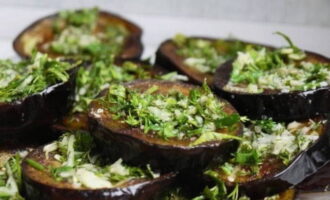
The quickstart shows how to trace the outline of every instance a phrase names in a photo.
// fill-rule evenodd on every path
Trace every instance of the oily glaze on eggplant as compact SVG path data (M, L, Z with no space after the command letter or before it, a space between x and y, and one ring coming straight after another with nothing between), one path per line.
M90 130L96 139L98 143L109 156L114 158L120 156L126 161L139 164L149 162L155 168L161 168L164 170L192 168L191 169L205 166L211 159L217 156L227 155L236 149L237 145L237 141L231 140L214 141L191 146L191 141L187 139L183 140L173 139L169 139L165 140L151 134L144 134L142 129L131 127L127 124L113 119L111 114L99 101L93 101L90 105L88 114L89 120ZM188 95L190 90L196 87L195 86L183 83L166 81L147 80L145 81L133 81L124 85L128 88L137 90L142 92L153 86L158 86L157 94L166 94L170 91L179 91L185 95ZM227 101L220 99L225 103L224 112L230 114L237 112ZM242 130L242 126L240 122L234 134L239 135ZM103 113L99 115L97 112L98 109L104 109Z
M54 159L51 153L49 159L46 159L45 154L42 148L38 148L27 156L22 165L22 170L23 182L26 195L30 200L85 200L89 199L98 200L141 200L150 199L165 189L175 180L176 174L172 173L165 174L153 179L139 178L141 179L134 179L121 184L117 187L113 188L95 189L75 188L71 183L60 182L53 179L49 172L40 171L29 165L26 161L26 159L32 159L46 166L54 166L59 165L59 162Z
M43 128L48 126L54 123L58 119L68 112L72 104L73 97L74 95L75 79L77 68L73 68L70 73L70 77L68 81L59 83L49 86L41 92L31 95L22 99L7 103L0 103L0 134L2 138L0 141L4 139L9 136L18 136L22 133L26 133L30 132L33 134L37 128Z
M317 192L322 192L329 191L330 173L330 163L328 163L320 169L312 176L307 179L296 187L296 188L302 192L306 192L310 193Z
M315 117L330 112L330 88L329 86L317 88L312 90L302 91L283 92L272 90L266 90L262 93L258 94L245 93L241 92L224 90L224 88L229 81L233 69L232 66L233 61L228 61L228 62L219 67L215 73L214 86L217 93L224 98L231 102L241 115L245 115L252 119L260 119L264 116L270 117L279 121L284 121L301 120ZM318 54L310 52L306 52L307 57L306 60L315 63L329 63L330 59Z
M204 73L197 70L192 67L187 66L184 62L184 57L177 54L178 47L176 45L171 39L167 39L169 40L164 41L159 47L156 53L156 64L172 70L176 70L185 75L188 76L190 81L196 84L200 85L204 82L205 78L207 82L210 86L213 86L214 75L209 73ZM197 39L201 39L209 41L214 42L218 39L215 38L201 37L192 37L190 38ZM223 40L226 42L233 45L238 40ZM251 42L238 41L244 44L247 44L256 45L260 46L259 44L249 43ZM224 54L226 53L226 49L224 46L223 52Z
M240 178L240 190L244 191L247 195L253 198L258 198L279 193L291 187L296 186L301 183L306 179L317 173L319 169L328 164L330 160L330 123L329 118L327 122L320 133L320 137L308 148L300 153L292 160L288 166L283 165L275 159L270 159L265 161L262 165L260 170L262 174L262 177L253 177L253 176L245 178L245 177ZM233 187L235 183L225 181L226 184ZM219 174L221 181L223 176Z
M50 15L40 19L30 25L17 36L13 43L14 50L16 51L18 55L22 57L27 58L31 56L28 43L34 42L36 47L38 51L49 54L52 57L61 57L62 55L47 51L43 46L54 39L53 24L56 18L58 18L59 13L55 13L57 14ZM140 27L126 19L122 18L122 17L115 14L104 11L99 12L98 26L106 24L120 24L124 26L128 30L129 34L126 39L123 46L122 50L116 58L119 60L125 60L129 59L131 60L138 59L141 55L143 50L143 46L141 42L142 31Z

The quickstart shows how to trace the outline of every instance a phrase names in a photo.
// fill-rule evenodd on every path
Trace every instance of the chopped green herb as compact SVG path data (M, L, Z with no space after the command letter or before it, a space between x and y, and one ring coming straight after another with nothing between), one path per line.
M236 91L243 91L251 93L260 93L267 89L272 90L277 90L282 92L299 91L303 91L328 86L330 83L330 63L316 63L305 60L306 56L305 53L293 44L289 37L281 33L276 33L282 36L288 42L289 46L273 50L265 48L257 49L250 48L245 51L238 52L238 56L233 63L233 71L231 74L230 80L226 86L226 89Z
M137 64L128 61L123 63L122 66L115 65L110 57L110 60L106 60L98 61L94 62L90 67L86 69L82 68L78 71L76 82L76 93L74 105L73 112L82 112L86 111L89 104L103 89L107 88L110 84L129 81L137 79L146 79L151 78L151 74L147 71L151 68L147 65L138 66Z
M45 166L38 162L32 159L27 159L26 162L31 166L36 169L40 171L45 171L47 168Z
M91 28L92 28L95 26L97 18L98 18L99 11L98 8L93 8L91 9L83 9L75 11L71 10L65 10L60 12L59 15L59 21L64 21L66 25L70 25L79 27L83 26L87 26Z
M220 171L226 175L228 181L235 182L236 177L242 176L259 175L261 166L271 158L276 159L283 165L288 165L298 153L304 150L319 138L319 131L323 128L321 128L325 123L325 121L316 122L311 120L305 123L293 122L287 124L276 122L270 119L265 119L263 120L249 121L253 124L249 127L244 128L243 132L243 136L239 147L233 158L228 162L220 166Z
M116 23L110 24L103 28L103 32L97 32L97 26L99 15L99 11L96 7L92 9L85 9L72 11L72 10L61 11L58 18L54 23L54 27L55 39L50 43L49 47L53 52L65 55L83 57L83 58L100 60L112 55L117 55L121 51L125 41L125 39L129 34L127 29L123 25Z
M38 53L33 56L31 60L26 61L22 61L18 63L14 63L10 61L0 61L0 66L3 67L0 73L0 102L8 102L24 98L28 96L42 91L48 86L61 82L65 82L69 79L69 75L66 71L72 66L70 64L51 59L45 54Z
M258 152L254 149L252 149L248 151L238 151L235 156L235 162L239 164L257 165L259 162L259 157Z
M193 142L192 145L196 145L207 142L211 141L220 140L225 140L229 139L238 140L242 140L242 138L238 137L233 135L220 133L216 132L203 132L200 137ZM233 124L229 126L231 126L235 125Z
M122 85L111 85L107 96L101 99L108 107L114 118L119 119L132 126L141 128L147 134L152 133L164 139L175 138L183 139L186 138L196 138L192 144L195 145L210 141L228 139L241 139L231 134L238 128L239 118L238 114L228 114L224 112L224 103L219 100L210 90L206 84L199 88L192 89L188 96L184 95L179 91L171 91L166 95L155 93L158 88L152 87L146 92L140 92L126 88ZM222 128L225 133L221 133Z
M109 164L108 160L95 152L95 144L93 138L88 132L78 131L74 133L66 133L57 141L45 146L44 149L46 156L51 152L51 159L55 159L62 164L58 167L50 166L43 166L32 160L27 160L35 169L48 169L47 172L57 181L67 182L72 184L78 188L92 188L92 189L116 187L116 184L120 184L126 181L138 178L156 178L160 175L151 170L150 166L143 168L134 167L123 164L122 159L118 159L116 162Z
M189 38L182 34L178 34L173 38L173 42L174 42L178 48L177 53L185 58L184 63L189 66L194 68L199 71L203 73L214 73L217 68L223 63L229 60L235 58L237 51L242 51L247 48L252 46L239 41L234 41L230 42L223 40L210 41L210 40L195 38Z
M22 173L21 164L22 158L18 153L13 156L9 158L9 159L4 165L0 167L0 199L5 200L24 200L24 198L20 195L20 191L22 186L22 176L21 178Z

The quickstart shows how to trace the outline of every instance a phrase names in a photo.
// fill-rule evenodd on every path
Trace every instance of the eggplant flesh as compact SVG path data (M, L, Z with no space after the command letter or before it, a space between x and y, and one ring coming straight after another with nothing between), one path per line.
M211 85L213 81L213 76L209 74L205 73L203 73L191 67L185 65L184 62L184 58L176 53L177 52L177 48L175 44L174 44L172 40L166 40L161 44L156 53L156 59L155 63L161 66L168 68L172 70L176 70L183 74L188 76L190 81L197 84L202 84L205 78L209 85Z
M90 131L95 138L97 142L107 156L114 160L120 157L126 161L135 164L141 164L150 163L153 168L159 168L166 171L179 170L190 168L195 169L203 167L209 163L215 157L228 155L237 148L239 142L232 140L214 141L193 146L190 145L191 141L187 140L170 139L166 140L157 137L152 134L145 134L142 129L129 127L131 126L118 120L113 119L111 114L99 101L93 101L89 108L89 119ZM147 80L145 81L134 81L124 85L128 88L144 91L153 86L158 86L157 92L163 94L173 90L182 92L184 95L188 95L190 90L196 86L182 83L166 81ZM236 111L226 100L222 100L225 104L225 111L229 114L236 113ZM235 133L238 136L242 130L242 124L240 122ZM95 115L98 109L105 110L99 117Z
M159 176L158 178L150 179L145 178L135 179L128 181L115 188L89 189L85 188L75 188L71 183L60 182L53 179L49 172L40 171L29 165L26 161L26 159L32 159L46 166L50 166L58 164L58 161L53 159L54 154L50 153L50 158L46 160L45 153L42 148L38 148L29 154L22 163L22 173L24 189L26 194L26 197L31 200L83 200L87 199L100 200L140 200L151 199L160 192L164 190L175 181L176 173L169 173Z
M49 52L43 48L44 44L48 43L54 39L53 24L54 20L58 17L59 13L57 13L44 17L36 21L23 30L15 39L13 43L13 47L16 52L20 57L27 58L31 57L31 53L29 49L31 45L32 41L36 47L38 51L49 54L52 57L60 57L64 56L53 52ZM139 59L142 54L143 50L143 46L141 41L142 33L142 29L137 25L115 14L104 11L99 11L99 17L98 24L121 24L128 30L129 34L125 40L122 50L116 58L118 60L132 60Z
M49 86L41 92L31 95L22 99L7 103L0 103L0 134L2 137L0 141L6 139L5 136L19 136L23 133L25 135L29 133L34 134L36 128L44 128L49 126L55 122L58 119L68 112L72 104L73 100L75 84L75 79L77 68L75 68L70 71L70 77L68 81L59 83Z
M269 90L259 94L255 94L232 91L224 89L230 78L233 69L232 66L233 61L228 61L217 69L215 74L214 85L215 91L221 96L231 102L241 115L245 115L252 119L261 119L265 116L270 117L277 121L285 121L302 120L324 115L330 112L330 86L317 88L313 90L301 91L294 91L285 93L277 91L273 91ZM330 59L318 54L310 52L306 52L307 60L314 62L329 63Z
M249 196L256 199L282 192L283 191L291 187L297 186L305 180L317 173L320 169L328 164L330 160L330 122L329 117L318 140L314 142L311 146L297 155L291 162L287 167L275 163L270 163L270 166L268 166L268 173L265 173L263 177L259 178L254 178L250 180L242 181L244 182L240 183L239 182L240 190L242 190ZM233 186L234 183L230 183L229 185Z

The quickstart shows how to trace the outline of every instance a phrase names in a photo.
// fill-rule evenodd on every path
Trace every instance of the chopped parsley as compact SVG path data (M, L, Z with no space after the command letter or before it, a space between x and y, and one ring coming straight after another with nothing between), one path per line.
M134 167L123 164L122 159L120 159L113 163L109 163L104 157L95 152L95 145L92 136L86 132L79 131L72 133L66 133L58 140L43 147L47 159L54 159L61 164L58 166L45 166L30 158L27 163L33 168L47 172L57 181L61 182L61 181L69 183L78 188L89 188L93 189L117 187L118 186L126 181L138 178L155 178L160 175L155 173L149 167L143 168Z
M205 83L202 87L195 88L190 90L189 95L185 95L179 91L170 91L166 94L160 94L156 92L160 89L156 86L150 87L146 92L139 92L133 89L126 88L122 85L118 85L114 84L110 86L108 94L102 100L112 114L114 119L121 120L131 126L141 128L147 134L154 134L159 137L165 139L175 138L180 139L189 139L193 141L192 145L196 145L210 141L226 139L241 139L231 134L238 128L239 117L235 116L238 114L229 114L224 111L225 104L218 99L211 91Z
M260 169L264 163L269 161L271 159L276 159L280 162L281 166L286 166L294 159L296 155L304 150L317 140L325 122L326 121L321 121L317 122L312 120L303 123L297 122L292 122L287 125L275 122L270 119L265 119L263 120L251 121L252 125L249 127L245 127L243 131L243 137L240 146L232 159L221 166L220 167L221 174L224 174L227 180L231 182L235 182L237 177L243 176L263 176L260 174Z
M178 34L172 39L178 48L177 54L184 57L184 63L188 66L193 68L203 73L209 73L213 74L218 67L225 62L235 57L238 51L242 51L253 46L239 41L233 41L231 42L223 40L210 41L210 40L195 38L191 38L184 36L186 35Z
M148 79L152 77L149 71L148 71L151 67L147 65L142 65L140 66L132 62L128 61L124 62L121 66L115 65L112 61L104 60L100 60L94 62L91 66L86 69L84 68L80 68L77 75L76 84L76 93L74 105L72 112L82 112L86 111L89 104L99 93L101 91L106 88L111 84L116 83L129 81L137 79Z
M180 75L176 72L172 72L162 75L153 75L151 72L152 66L148 64L138 64L130 61L126 61L120 65L115 64L112 58L106 58L108 59L96 60L87 68L80 68L77 74L76 83L76 91L75 100L72 112L85 112L87 109L90 102L103 90L109 87L110 85L115 83L126 82L138 79L150 79L152 78L164 80L169 80L173 81L178 80L188 80L185 76Z
M45 54L38 53L33 56L31 60L14 63L8 60L0 61L0 65L1 69L0 74L0 102L9 102L24 98L30 95L40 92L45 89L49 86L60 82L64 82L69 79L69 75L66 71L72 66L70 64L51 59Z
M4 163L4 165L0 167L0 199L5 200L24 200L24 198L20 195L20 191L22 184L22 179L21 175L22 171L21 167L21 163L22 157L18 154L13 155L15 156L10 157L8 161Z
M281 33L277 33L285 38L289 45L289 46L273 50L265 48L257 49L250 48L245 51L238 52L238 56L233 63L233 70L229 81L225 89L236 91L243 91L251 93L261 93L266 90L275 90L283 92L298 91L304 91L330 85L330 63L317 63L306 60L306 56L304 52L294 45L288 37Z
M61 11L53 26L55 38L49 45L50 50L59 54L79 56L101 59L110 55L116 55L121 51L125 41L125 39L129 34L127 28L118 23L107 24L107 25L98 24L99 15L99 11L96 7L91 9L69 10Z

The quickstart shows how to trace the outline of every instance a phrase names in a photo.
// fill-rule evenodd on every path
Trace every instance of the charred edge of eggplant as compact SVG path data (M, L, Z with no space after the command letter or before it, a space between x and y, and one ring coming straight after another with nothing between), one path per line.
M286 93L270 91L259 94L254 94L238 92L228 91L224 89L230 78L230 75L232 71L232 65L233 61L228 61L217 69L216 74L215 72L214 86L216 93L231 102L241 115L245 115L252 119L261 119L265 116L270 117L277 121L285 121L302 120L312 118L323 115L330 112L330 86L322 87L311 90L303 91L295 91ZM306 51L307 55L311 58L324 62L329 63L330 59L322 55Z
M312 144L309 148L303 151L296 156L286 168L272 175L268 175L265 177L244 183L240 184L240 190L244 191L247 195L251 197L256 199L282 192L291 187L295 187L301 183L305 180L317 173L319 169L328 164L330 160L330 116L327 116L327 122L325 126L324 130L319 139Z
M88 124L88 117L87 113L81 112L77 112L65 116L61 119L59 120L51 127L53 132L58 133L60 133L66 131L84 130L88 130L89 125ZM130 61L140 66L145 65L150 65L151 67L150 71L151 77L157 76L158 75L162 75L168 73L169 71L160 66L157 65L151 66L149 62L137 60L135 61ZM116 64L120 65L124 63L125 61L121 60L123 61L117 61ZM84 67L90 67L88 63L85 62Z
M204 79L207 79L207 82L209 86L213 87L214 77L214 75L209 74L200 72L197 70L184 64L184 58L176 53L177 49L176 45L173 43L172 39L168 39L161 43L156 53L156 59L155 63L165 68L169 68L169 69L178 71L183 74L189 77L189 81L193 83L201 85L204 81ZM273 47L268 45L262 44L246 41L240 40L224 39L224 41L232 42L239 41L243 43L248 44L266 47L267 48L275 48ZM210 41L214 41L218 40L217 38L205 37L201 37L193 36L195 37L190 37L188 38L198 39L202 39Z
M127 127L120 130L111 130L111 127L105 127L101 120L93 117L91 110L96 102L92 102L89 111L89 128L97 143L105 155L114 160L120 157L126 161L133 164L141 164L150 163L153 168L165 171L178 170L183 170L189 168L196 170L200 169L206 166L210 161L216 157L221 157L229 154L237 149L238 145L238 141L234 140L222 141L215 141L195 146L173 145L156 143L152 141L145 141L141 136L140 129ZM142 81L141 80L128 83L125 86L131 86L139 84L151 86L155 84L168 88L172 86L194 88L195 86L187 84L174 82L150 80ZM237 134L239 135L242 130L242 124L239 124ZM237 112L227 101L224 100L233 112Z
M141 39L143 31L138 25L126 19L119 15L105 11L100 11L99 14L109 18L112 18L124 25L129 31L130 35L127 37L121 53L115 58L118 60L138 60L141 56L143 52L143 45ZM23 36L27 33L32 29L38 26L42 22L46 20L53 20L58 17L59 13L55 13L41 18L37 20L27 27L14 39L13 43L13 47L16 53L22 58L30 58L31 56L24 51L24 45L22 41Z
M177 175L177 173L173 172L161 175L160 177L152 179L142 179L130 182L119 187L115 188L91 189L77 189L73 187L69 187L59 182L57 183L52 181L49 183L47 179L52 177L46 172L39 171L31 166L26 162L26 159L33 159L40 163L45 162L46 159L42 147L39 148L30 153L25 159L22 164L22 170L23 184L26 196L30 200L53 200L57 199L66 200L83 200L87 199L100 200L136 200L140 200L151 199L158 194L174 183Z
M59 83L49 86L41 92L31 95L22 99L7 103L0 103L0 135L5 136L9 136L12 138L21 137L32 134L34 135L38 134L40 130L36 131L36 128L40 129L48 129L48 127L58 119L68 112L73 103L76 73L79 67L76 67L69 71L70 77L68 81ZM2 138L0 141L6 139L10 139L8 138Z

